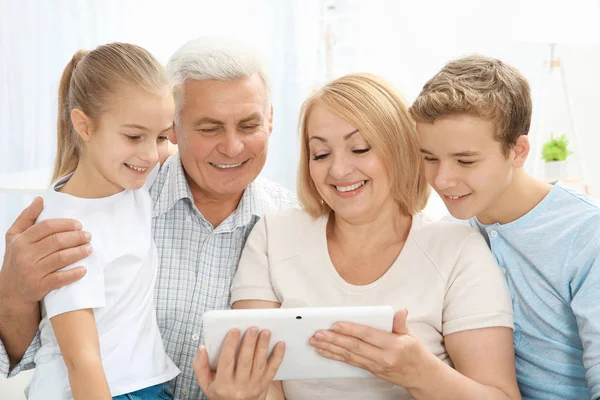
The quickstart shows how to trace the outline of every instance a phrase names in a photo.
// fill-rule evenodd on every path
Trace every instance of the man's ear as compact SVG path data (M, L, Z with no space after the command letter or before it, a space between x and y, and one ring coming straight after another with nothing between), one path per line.
M272 132L273 128L273 106L271 103L269 111L268 124L268 130L269 136Z
M178 144L177 143L176 132L177 126L174 122L173 125L171 129L168 134L168 138L170 142L174 145Z
M92 135L92 122L90 118L80 109L73 109L70 116L72 124L75 130L81 138L82 140L86 142L90 140Z
M516 143L512 150L514 153L514 160L512 161L513 167L518 168L523 167L530 151L530 144L527 135L522 135L517 138Z

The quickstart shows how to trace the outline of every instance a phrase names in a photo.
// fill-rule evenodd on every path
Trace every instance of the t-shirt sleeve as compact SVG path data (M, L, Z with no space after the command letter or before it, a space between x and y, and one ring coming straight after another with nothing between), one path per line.
M448 277L444 302L442 326L443 336L461 331L493 327L508 327L514 330L512 303L507 283L483 238L477 233L473 233L467 239L460 250L457 260Z
M568 265L574 270L574 274L570 278L570 285L572 296L571 306L576 319L583 350L583 363L586 370L586 377L593 399L600 399L600 303L598 294L600 286L600 217L587 224L577 237L572 248L573 256Z
M83 309L105 307L105 292L103 264L100 256L101 250L92 242L92 253L84 259L74 264L60 270L63 271L67 270L80 266L84 266L87 270L85 276L80 280L71 284L48 293L43 300L47 315L49 319L57 315L68 312Z
M263 300L281 303L275 292L271 282L271 275L268 252L267 229L265 218L261 218L257 223L251 232L247 240L241 256L236 274L234 278L231 290L231 300L232 304L237 301L244 300Z

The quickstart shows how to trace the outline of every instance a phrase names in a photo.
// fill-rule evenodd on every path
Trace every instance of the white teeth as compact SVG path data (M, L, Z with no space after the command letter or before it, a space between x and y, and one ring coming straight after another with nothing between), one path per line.
M343 192L347 192L355 190L366 184L366 181L362 181L360 182L350 186L335 186L338 191Z
M447 196L449 199L456 200L460 198L465 196L466 195L462 195L460 196Z
M218 168L223 169L227 169L239 167L244 163L242 161L242 163L232 165L220 164L212 163L210 164Z
M145 172L148 168L137 167L129 164L125 164L131 169L139 172Z

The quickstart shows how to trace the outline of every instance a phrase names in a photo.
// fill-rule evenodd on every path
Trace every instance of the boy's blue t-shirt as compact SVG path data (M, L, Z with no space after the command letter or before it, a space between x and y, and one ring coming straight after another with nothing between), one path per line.
M468 221L471 226L479 229L486 239L499 265L506 277L512 294L515 323L514 340L516 356L517 376L523 399L550 400L600 399L600 208L588 197L572 190L558 181L544 199L531 211L517 220L506 224L483 225L475 218Z

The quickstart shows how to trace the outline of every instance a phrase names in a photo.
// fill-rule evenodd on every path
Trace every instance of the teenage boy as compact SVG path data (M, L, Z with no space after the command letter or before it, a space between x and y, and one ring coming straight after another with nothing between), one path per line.
M417 123L427 180L443 200L454 218L465 220L484 235L511 289L515 315L514 339L518 382L524 399L555 400L600 399L600 209L591 199L568 188L562 183L549 184L527 175L523 167L530 150L528 137L532 108L529 84L524 77L514 68L498 60L481 56L471 56L450 62L426 84L410 110Z

